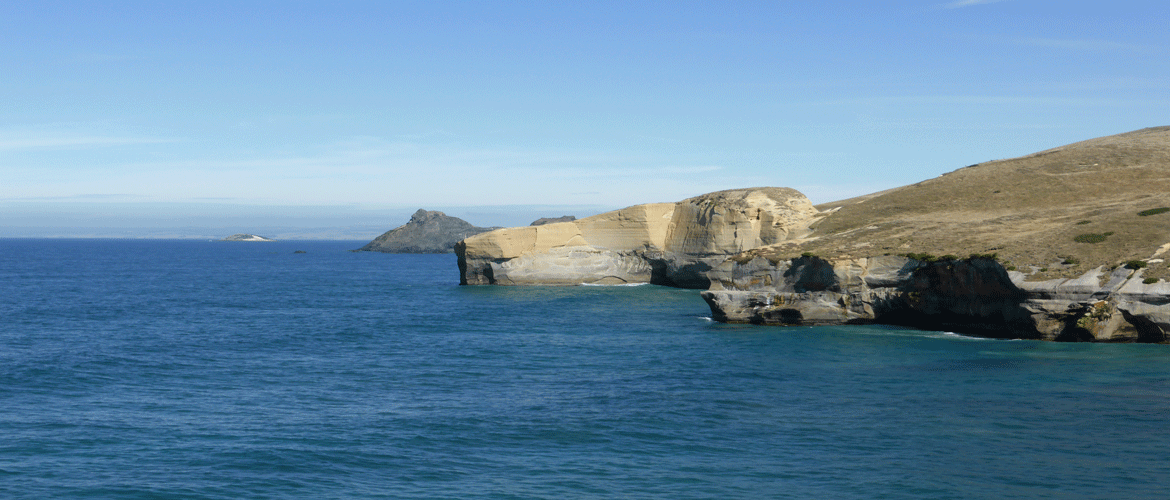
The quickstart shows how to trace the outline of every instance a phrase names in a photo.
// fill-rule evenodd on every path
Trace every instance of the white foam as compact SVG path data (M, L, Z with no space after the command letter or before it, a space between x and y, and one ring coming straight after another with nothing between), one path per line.
M633 283L611 284L589 283L579 283L578 287L579 286L585 286L608 287L627 287L648 285L650 283Z

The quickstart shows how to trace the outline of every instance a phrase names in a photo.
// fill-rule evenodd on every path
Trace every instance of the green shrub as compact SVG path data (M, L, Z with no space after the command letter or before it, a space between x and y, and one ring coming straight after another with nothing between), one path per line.
M973 253L968 256L968 260L977 259L998 260L998 254L996 253L981 254L977 253Z
M807 258L814 258L818 256L812 252L803 252L800 257Z
M1160 280L1157 278L1152 277L1148 277L1143 280L1144 285L1145 284L1153 284L1158 282Z
M907 253L902 256L911 259L916 260L927 263L931 263L937 261L938 259L937 257L931 254L925 253Z
M1139 212L1138 213L1139 216L1149 216L1163 213L1170 212L1170 207L1160 207L1158 208L1150 209Z
M1140 260L1131 260L1124 264L1125 268L1135 270L1147 267L1148 263L1144 261Z
M1048 270L1047 266L1039 269L1039 272L1047 272Z
M1069 256L1071 257L1064 257L1063 260L1062 264L1067 265L1076 265L1080 263L1079 259Z
M1078 235L1072 239L1076 242L1083 243L1099 243L1105 241L1106 238L1115 233L1111 232L1106 232L1104 233L1086 233Z
M1089 224L1092 222L1088 220L1083 220L1078 222L1077 221L1076 225L1082 225Z
M1018 268L1014 265L1010 265L1005 268L1008 271L1016 271L1017 269Z

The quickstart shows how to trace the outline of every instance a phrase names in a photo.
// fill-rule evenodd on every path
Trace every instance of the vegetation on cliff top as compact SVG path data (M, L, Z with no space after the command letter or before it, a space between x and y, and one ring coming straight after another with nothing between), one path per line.
M1162 214L1170 211L1170 127L1158 127L1080 142L1017 158L972 165L926 181L857 198L817 206L825 213L807 239L767 247L751 252L774 261L809 253L831 259L864 257L887 254L960 255L997 253L1000 262L1038 279L1079 276L1098 266L1114 267L1134 261L1146 262L1145 277L1170 278L1170 268L1159 260L1170 245L1170 227Z

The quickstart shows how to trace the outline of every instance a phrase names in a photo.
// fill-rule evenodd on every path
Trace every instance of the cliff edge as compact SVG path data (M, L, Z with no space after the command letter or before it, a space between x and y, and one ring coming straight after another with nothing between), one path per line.
M972 165L926 181L857 198L817 206L824 214L803 238L755 248L729 258L707 273L713 284L703 296L718 321L786 325L886 323L1004 338L1030 338L1052 340L1166 342L1170 337L1170 270L1163 258L1170 247L1170 127L1158 127L1076 143L1021 157Z
M803 194L788 188L762 187L715 192L674 203L657 203L638 205L577 220L533 226L500 229L468 238L456 245L462 285L550 285L650 283L689 288L705 288L710 284L705 272L732 255L762 245L775 243L805 234L817 211Z
M1002 338L1121 342L1170 342L1170 266L1163 260L1170 248L1170 127L1156 127L1076 143L1016 158L975 164L925 181L865 196L814 206L799 192L785 188L753 188L715 192L678 202L640 205L571 222L498 230L467 238L456 245L462 284L507 284L649 283L688 288L709 288L702 294L717 321L781 325L814 325L884 323Z

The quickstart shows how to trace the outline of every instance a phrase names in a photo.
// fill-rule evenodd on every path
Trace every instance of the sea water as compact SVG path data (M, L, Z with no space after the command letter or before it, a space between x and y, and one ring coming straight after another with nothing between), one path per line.
M399 255L349 252L361 242L235 242L106 240L0 240L0 498L362 499L367 498L795 498L893 499L1048 498L1167 498L1170 492L1170 346L1081 344L991 340L887 327L786 328L715 324L697 291L656 287L460 287L453 255Z

